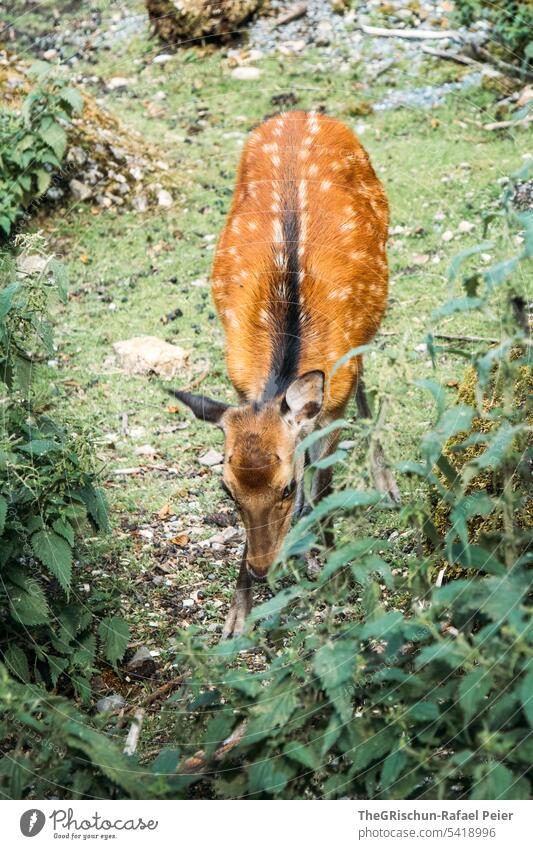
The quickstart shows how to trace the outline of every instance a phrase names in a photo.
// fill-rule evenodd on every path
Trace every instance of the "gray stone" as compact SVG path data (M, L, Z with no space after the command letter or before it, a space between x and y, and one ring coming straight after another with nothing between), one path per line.
M111 694L100 699L96 704L96 710L100 713L118 713L125 705L125 700L118 694Z
M143 645L135 653L129 662L127 663L126 668L129 673L138 678L149 678L156 672L156 664L149 649Z

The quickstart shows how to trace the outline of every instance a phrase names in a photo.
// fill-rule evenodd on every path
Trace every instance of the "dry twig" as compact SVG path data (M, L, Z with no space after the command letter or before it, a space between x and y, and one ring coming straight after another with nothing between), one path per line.
M277 28L285 25L307 14L307 2L300 2L289 9L286 13L279 16L272 24L271 31L273 31Z
M460 42L462 43L463 39L460 33L454 30L438 30L416 29L397 29L376 27L360 24L359 27L361 31L372 36L383 37L400 38L414 40L448 39Z
M143 709L137 709L134 714L123 751L125 755L132 756L135 752L137 748L138 742L144 719L144 715L145 713Z

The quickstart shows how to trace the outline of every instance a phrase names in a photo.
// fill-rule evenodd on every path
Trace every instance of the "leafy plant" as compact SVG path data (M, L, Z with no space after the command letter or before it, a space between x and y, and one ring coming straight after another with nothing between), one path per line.
M530 66L533 59L533 42L532 38L533 24L533 9L529 0L511 0L503 4L498 4L485 0L455 0L455 13L460 23L467 25L483 20L490 23L490 37L504 52L507 59L518 63L524 71Z
M0 790L4 798L18 799L27 797L40 798L50 797L76 799L85 797L110 799L125 795L131 798L149 798L154 796L155 781L141 771L135 759L124 755L114 742L66 699L48 694L40 687L22 684L10 678L5 667L0 664L0 738L2 749L0 761Z
M106 613L107 600L96 593L84 600L75 593L76 545L88 521L97 531L107 529L107 509L102 490L98 487L89 445L72 424L59 424L41 411L32 398L35 372L39 373L39 358L52 355L53 343L49 312L54 297L65 297L60 265L44 256L41 242L33 236L29 244L36 253L25 256L31 271L17 274L10 260L5 257L0 292L0 386L2 410L0 437L0 608L3 614L0 647L7 669L24 682L35 681L56 687L61 679L70 681L79 697L88 698L97 649L94 617ZM128 626L117 616L102 619L98 633L107 660L114 664L123 656L128 640Z
M81 95L64 81L50 75L47 63L39 62L34 64L30 72L36 77L35 87L24 100L20 112L0 108L0 229L6 236L11 233L14 224L31 202L45 193L50 185L54 171L60 168L67 146L67 127L72 115L81 110L83 105Z

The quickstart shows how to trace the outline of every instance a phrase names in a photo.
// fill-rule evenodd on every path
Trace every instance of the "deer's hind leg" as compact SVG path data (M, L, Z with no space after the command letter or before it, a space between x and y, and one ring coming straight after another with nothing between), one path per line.
M385 456L384 450L378 438L372 438L370 448L370 457L371 469L375 485L378 491L388 495L394 504L400 504L401 499L399 490L395 478L387 464ZM372 419L372 415L368 401L362 371L362 367L357 382L355 392L355 396L358 414L359 417L365 419Z

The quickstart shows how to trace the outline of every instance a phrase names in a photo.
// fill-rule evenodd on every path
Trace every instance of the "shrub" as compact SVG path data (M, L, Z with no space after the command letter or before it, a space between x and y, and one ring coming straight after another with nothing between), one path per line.
M455 13L461 23L468 26L475 22L482 20L489 22L491 40L503 50L506 58L510 61L517 62L526 69L533 59L533 42L532 38L533 24L533 8L529 0L509 0L505 3L494 3L489 0L455 0Z
M0 741L3 755L0 759L0 789L3 798L19 799L24 798L116 798L122 796L133 798L151 798L155 793L146 774L141 772L135 759L124 755L118 746L65 698L49 695L40 687L22 684L10 678L5 667L0 664Z
M71 682L78 697L88 698L97 645L94 630L95 616L103 615L107 600L96 593L84 600L76 596L74 575L76 542L88 521L95 529L107 528L107 512L104 497L97 485L89 445L70 423L58 424L31 402L35 373L39 373L38 358L52 355L52 333L48 312L54 297L64 296L60 265L36 252L25 260L39 270L17 275L9 258L4 257L0 287L0 401L3 407L0 434L0 605L2 620L0 651L10 672L24 682L34 681L57 687L59 682ZM98 631L108 660L114 663L123 655L128 639L128 626L118 617L103 618Z
M460 281L464 292L437 311L435 318L506 304L501 343L475 355L463 350L475 373L474 403L451 403L443 386L433 379L422 383L435 399L435 424L421 441L419 458L402 464L402 472L419 483L398 516L399 524L415 533L407 574L396 568L390 540L356 539L328 553L326 564L315 580L306 579L301 555L320 542L320 519L330 514L394 508L380 493L348 489L332 494L296 525L287 539L277 576L300 577L252 612L253 633L209 649L197 632L184 633L180 661L192 668L191 684L175 697L181 713L188 708L177 735L184 738L203 742L203 756L178 767L192 781L207 770L217 796L273 798L342 797L393 799L435 798L524 799L531 794L533 706L533 644L530 624L531 532L520 519L526 493L511 482L520 465L531 461L531 430L525 405L514 405L511 393L523 371L530 370L530 338L522 322L517 326L509 316L510 302L516 303L517 270L533 253L533 217L513 211L510 188L490 226L496 229L499 221L522 233L523 246L518 254L481 271L463 272L487 243L457 255L450 268L450 284ZM449 521L442 532L435 526L428 491L434 487L449 509ZM471 577L443 584L434 580L436 564L467 568ZM493 528L480 541L472 539L471 519L494 516ZM455 468L447 448L454 439L459 448L480 447ZM497 368L502 401L495 406L483 402ZM491 472L493 488L471 492L470 483L483 471ZM434 362L448 349L429 336L426 343ZM253 660L252 669L243 664L243 656ZM233 733L232 745L219 746Z
M74 113L81 110L83 101L79 93L64 82L49 75L49 66L44 63L36 63L33 67L33 74L37 77L35 86L25 99L19 113L6 108L0 108L0 231L9 236L16 221L34 200L44 194L50 185L54 171L60 167L66 150L67 140L65 127Z

